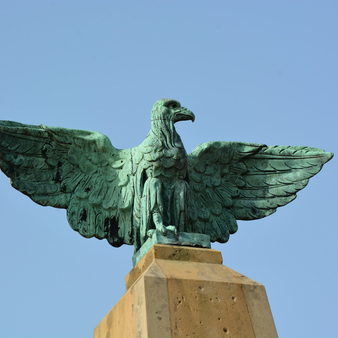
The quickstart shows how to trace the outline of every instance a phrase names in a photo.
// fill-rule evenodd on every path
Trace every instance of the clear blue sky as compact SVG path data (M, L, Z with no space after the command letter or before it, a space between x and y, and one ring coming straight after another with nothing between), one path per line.
M315 146L338 154L337 118L338 68L338 1L196 1L138 1L13 0L0 2L0 118L29 123L100 131L109 136L117 148L135 147L148 133L150 108L157 98L175 97L196 114L196 123L181 123L178 128L188 152L202 142L216 140L234 140L271 144ZM131 268L132 247L112 248L104 241L84 239L68 227L64 210L40 207L11 187L6 177L0 173L0 267L0 338L90 338L93 329L124 292L124 277ZM336 156L310 183L295 201L268 218L257 221L239 223L239 230L227 244L213 246L223 252L224 264L265 285L280 338L338 337L338 276L337 215L338 169Z

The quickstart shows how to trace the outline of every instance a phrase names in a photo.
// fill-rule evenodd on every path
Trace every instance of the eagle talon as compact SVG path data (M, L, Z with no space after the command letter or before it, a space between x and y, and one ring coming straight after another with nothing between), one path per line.
M167 227L165 227L162 223L161 225L157 225L156 229L162 234L165 235L167 234Z
M166 225L166 229L171 232L173 232L176 236L178 233L177 228L175 226L171 225L167 226Z
M155 232L155 229L151 229L147 231L147 235L150 239L152 237Z

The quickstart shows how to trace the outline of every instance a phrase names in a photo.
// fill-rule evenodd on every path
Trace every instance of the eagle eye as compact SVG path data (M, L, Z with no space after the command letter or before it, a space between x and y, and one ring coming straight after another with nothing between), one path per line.
M174 101L167 101L169 102L165 102L164 105L165 107L169 108L173 108L173 109L181 107L180 106L180 104L178 102Z

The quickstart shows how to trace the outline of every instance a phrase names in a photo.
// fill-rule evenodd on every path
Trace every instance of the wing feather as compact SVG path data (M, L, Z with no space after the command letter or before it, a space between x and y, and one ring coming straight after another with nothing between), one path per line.
M276 146L269 147L264 145L233 142L208 142L197 147L188 157L190 185L192 190L194 205L198 207L197 219L191 218L197 232L204 232L210 234L212 241L224 242L228 240L229 235L237 231L237 220L251 220L265 217L275 212L278 207L286 205L296 198L296 193L307 185L310 178L320 171L322 167L334 155L316 148L306 147Z
M107 238L111 245L132 244L132 224L129 220L132 213L132 201L130 173L130 159L128 155L130 151L126 150L121 151L113 147L107 137L99 133L79 130L42 126L27 125L10 121L0 121L0 168L11 180L11 184L17 189L27 195L34 201L42 205L67 209L68 220L73 229L85 237ZM118 167L113 165L119 163Z

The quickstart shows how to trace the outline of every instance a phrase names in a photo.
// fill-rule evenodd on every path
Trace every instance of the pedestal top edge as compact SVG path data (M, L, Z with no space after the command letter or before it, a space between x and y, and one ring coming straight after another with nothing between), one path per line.
M203 263L216 264L222 264L223 261L221 252L216 250L210 249L192 247L160 244L155 244L135 266L129 273L125 279L127 290L136 280L156 259L178 261L186 261Z
M222 264L222 256L220 251L212 249L206 248L196 247L177 245L156 244L151 248L152 256L156 259L165 259L170 260L189 261L218 264Z

